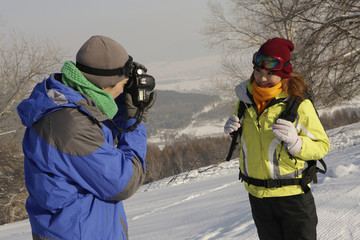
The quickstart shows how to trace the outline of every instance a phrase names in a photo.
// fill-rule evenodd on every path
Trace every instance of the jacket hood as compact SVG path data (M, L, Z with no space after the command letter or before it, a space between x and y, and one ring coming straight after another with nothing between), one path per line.
M243 82L236 86L235 91L238 98L242 101L246 103L250 104L252 103L250 99L247 94L247 86L250 81L246 81L244 82Z
M63 84L55 79L61 79L61 74L52 74L46 79L36 85L28 99L23 100L17 107L18 114L24 126L29 127L33 125L37 121L44 116L50 113L65 107L79 107L76 103L84 99L84 96L72 89Z

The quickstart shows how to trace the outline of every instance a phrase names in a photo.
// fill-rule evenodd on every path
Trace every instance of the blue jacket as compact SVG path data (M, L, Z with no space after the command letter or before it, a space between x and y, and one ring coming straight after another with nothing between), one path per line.
M119 111L112 121L102 114L91 99L61 83L61 74L52 74L49 78L36 85L30 97L19 104L18 112L23 124L27 127L23 141L25 181L29 194L26 204L34 239L127 239L127 223L122 201L134 194L145 178L146 126L140 123L133 132L119 132L117 126L127 130L137 119L125 120L125 109L121 101L121 96L117 100Z

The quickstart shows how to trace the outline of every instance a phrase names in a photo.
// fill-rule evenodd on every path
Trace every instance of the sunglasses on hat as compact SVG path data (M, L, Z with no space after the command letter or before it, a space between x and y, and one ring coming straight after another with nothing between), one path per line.
M284 67L288 66L290 63L290 61L286 61L286 63L282 58L278 57L272 57L266 56L258 52L255 52L253 56L253 58L252 62L255 66L266 69L268 71L276 71L281 69Z

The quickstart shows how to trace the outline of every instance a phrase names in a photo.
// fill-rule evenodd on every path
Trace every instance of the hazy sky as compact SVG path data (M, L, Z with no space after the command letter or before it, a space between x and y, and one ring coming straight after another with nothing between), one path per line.
M11 30L22 33L26 36L41 40L48 39L61 46L66 50L71 58L75 57L77 51L88 38L93 35L105 35L110 37L122 44L128 52L136 60L145 64L157 61L177 61L216 54L214 50L210 50L205 47L206 39L200 32L205 25L204 21L209 11L205 0L81 0L0 0L0 16L3 23L0 31L6 34Z

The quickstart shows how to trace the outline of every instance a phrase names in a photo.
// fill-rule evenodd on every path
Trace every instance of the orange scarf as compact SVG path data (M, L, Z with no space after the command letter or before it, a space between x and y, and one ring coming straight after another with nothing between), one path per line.
M253 97L256 104L257 105L258 113L259 114L262 112L272 99L279 95L283 90L282 87L282 82L280 82L276 85L270 88L263 88L259 87L255 81L254 82L252 85Z

